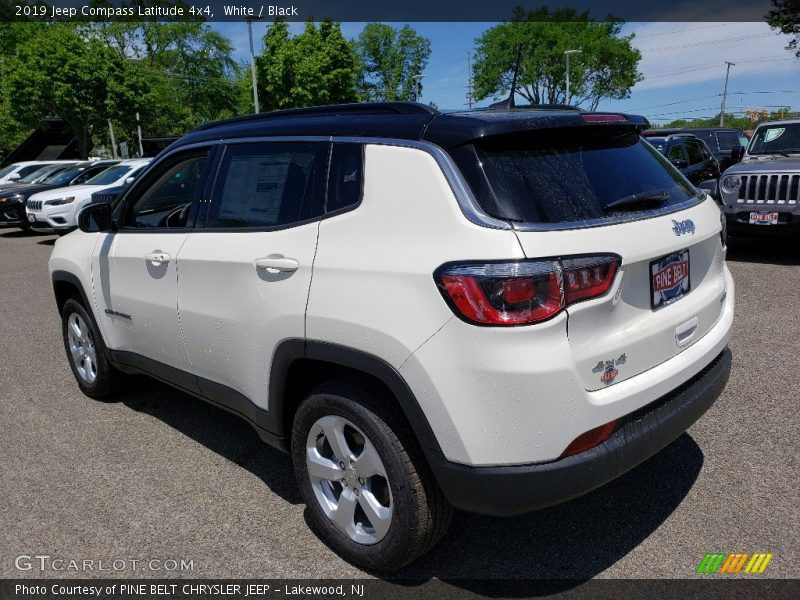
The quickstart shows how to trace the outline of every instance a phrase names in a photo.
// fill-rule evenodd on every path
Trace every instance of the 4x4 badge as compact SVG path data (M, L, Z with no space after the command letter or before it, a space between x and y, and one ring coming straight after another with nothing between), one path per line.
M679 222L672 219L673 225L673 231L677 237L678 236L688 233L694 234L695 230L695 224L691 219L687 219Z
M593 373L601 373L600 381L607 385L613 382L619 374L617 367L626 363L626 356L624 353L617 358L604 361L599 361L592 370Z

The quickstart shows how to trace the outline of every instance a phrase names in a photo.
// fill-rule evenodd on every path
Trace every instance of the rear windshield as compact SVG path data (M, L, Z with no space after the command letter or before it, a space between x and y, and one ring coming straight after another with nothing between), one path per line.
M693 204L699 192L649 143L640 138L638 132L630 128L586 127L554 129L485 138L451 150L451 154L465 176L483 210L491 216L525 223L556 224L603 220L612 222L635 213ZM652 201L630 202L632 195L649 197Z

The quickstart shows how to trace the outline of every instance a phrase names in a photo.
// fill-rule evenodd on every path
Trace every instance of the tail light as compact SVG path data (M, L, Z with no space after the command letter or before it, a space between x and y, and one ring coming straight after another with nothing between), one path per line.
M570 304L602 295L611 287L620 263L620 257L613 255L596 255L596 256L546 260L531 260L484 263L465 263L445 265L433 275L442 294L457 316L470 323L497 326L527 325L544 321L553 317Z

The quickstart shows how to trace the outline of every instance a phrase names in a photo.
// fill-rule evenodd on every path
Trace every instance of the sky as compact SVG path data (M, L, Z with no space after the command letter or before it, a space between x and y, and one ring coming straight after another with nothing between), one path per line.
M635 34L633 45L643 53L639 68L645 79L632 89L630 98L618 101L602 101L598 109L644 114L654 123L663 123L682 117L711 117L719 112L726 71L725 61L733 62L728 87L727 112L788 106L800 111L800 61L787 49L788 37L772 31L766 23L756 22L717 23L713 22L652 22L626 24L622 32ZM493 23L409 23L418 33L430 39L432 50L428 66L424 72L422 101L435 103L441 109L465 108L468 78L467 53L474 50L476 39ZM247 26L243 23L214 23L213 27L228 37L234 45L237 59L249 61ZM343 34L350 39L356 39L364 23L342 23ZM256 22L253 29L256 54L260 51L265 24ZM296 33L303 24L295 23L290 25ZM489 104L492 100L485 100L477 106Z

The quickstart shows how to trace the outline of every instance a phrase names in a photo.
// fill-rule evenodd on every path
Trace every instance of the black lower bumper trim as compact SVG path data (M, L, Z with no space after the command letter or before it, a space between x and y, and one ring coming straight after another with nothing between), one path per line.
M608 440L596 447L576 455L550 462L530 465L487 467L472 467L443 460L433 462L431 466L443 493L455 508L469 512L498 516L508 516L521 514L570 500L598 488L640 464L674 441L711 407L722 391L729 377L732 359L730 350L726 349L697 375L672 392L620 420L621 424Z

